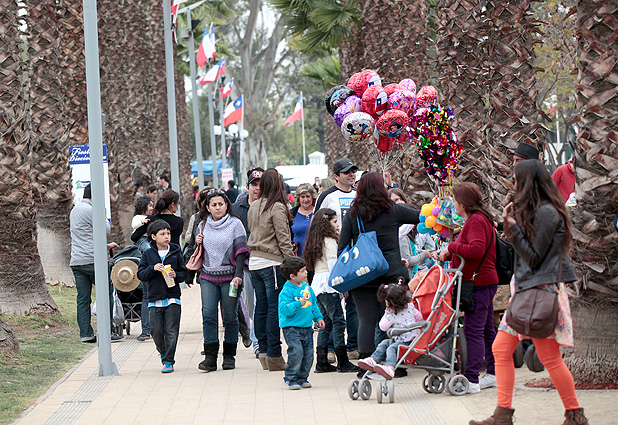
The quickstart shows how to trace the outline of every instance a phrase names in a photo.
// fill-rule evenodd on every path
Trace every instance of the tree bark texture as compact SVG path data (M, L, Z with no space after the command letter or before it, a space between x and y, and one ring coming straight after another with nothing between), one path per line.
M3 356L12 357L15 355L20 353L20 349L18 340L10 326L2 320L0 316L0 354Z

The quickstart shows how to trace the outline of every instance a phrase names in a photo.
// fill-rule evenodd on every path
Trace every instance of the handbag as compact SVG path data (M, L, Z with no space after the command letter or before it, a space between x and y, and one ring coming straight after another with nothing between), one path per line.
M186 268L189 270L200 270L203 265L203 244L196 244L195 250L186 264ZM201 234L203 230L203 225L200 229L198 226L199 233L197 234Z
M377 235L375 231L365 232L364 225L358 216L357 223L359 231L359 236L355 244L348 245L340 254L330 274L329 281L329 286L341 293L344 293L361 286L387 273L389 269L389 265L377 243Z
M505 319L508 325L519 334L538 339L546 338L552 335L555 331L558 319L559 303L558 294L543 288L537 287L533 287L520 292L517 292L512 296L506 311ZM562 266L562 258L560 257L560 262L558 278L558 283L560 281Z
M468 281L462 281L462 286L460 296L460 310L465 313L469 313L473 312L475 308L474 295L474 280L480 269L488 253L494 238L495 230L490 238L490 242L477 268L473 274L472 279Z

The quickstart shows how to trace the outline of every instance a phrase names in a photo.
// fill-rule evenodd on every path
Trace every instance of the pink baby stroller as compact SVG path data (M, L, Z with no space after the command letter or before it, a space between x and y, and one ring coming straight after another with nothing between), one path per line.
M465 395L470 383L460 372L464 370L466 357L465 338L459 323L462 270L464 265L464 258L458 257L462 260L458 269L443 269L438 265L434 265L423 278L413 293L413 302L422 315L424 320L404 329L389 329L386 334L390 338L418 328L422 332L414 338L408 346L403 345L399 347L397 367L420 368L427 371L422 387L429 393L441 393L446 389L451 395ZM360 398L366 400L371 397L372 389L371 380L377 381L377 400L380 404L386 396L390 403L394 403L394 380L387 380L377 373L368 370L360 380L354 379L349 383L348 390L349 397L353 400ZM456 300L453 307L452 294ZM452 292L456 284L456 294Z

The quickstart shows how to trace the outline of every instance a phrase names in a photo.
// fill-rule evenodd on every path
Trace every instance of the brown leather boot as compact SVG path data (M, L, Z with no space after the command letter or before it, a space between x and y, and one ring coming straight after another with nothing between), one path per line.
M474 420L469 421L469 425L513 425L513 417L514 409L497 406L492 416L482 421L478 421Z
M562 425L588 425L589 423L583 412L583 408L580 408L572 410L565 410L565 420Z
M287 365L282 356L277 357L273 357L267 356L266 361L268 368L269 371L283 371L285 370Z
M258 358L263 370L268 370L268 367L266 359L267 358L267 354L265 353L259 353Z

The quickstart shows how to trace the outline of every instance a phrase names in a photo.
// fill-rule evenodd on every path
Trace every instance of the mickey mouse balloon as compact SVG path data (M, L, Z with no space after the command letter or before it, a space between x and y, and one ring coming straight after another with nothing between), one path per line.
M355 112L348 115L344 120L341 126L341 132L345 139L352 142L361 142L370 138L374 130L375 125L375 121L369 114L362 112Z

